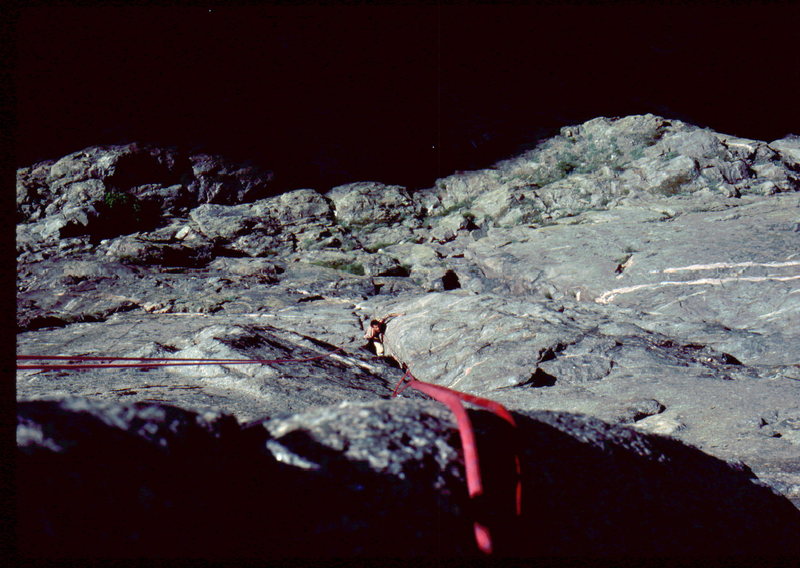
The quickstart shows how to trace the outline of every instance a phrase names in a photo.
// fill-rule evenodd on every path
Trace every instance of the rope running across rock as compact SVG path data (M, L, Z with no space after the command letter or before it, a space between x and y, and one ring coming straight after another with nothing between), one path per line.
M471 422L462 402L467 402L488 409L515 428L517 424L506 408L500 403L416 379L405 364L405 372L392 393L393 398L409 387L420 391L448 407L455 416L461 440L469 497L474 500L483 494L483 485L474 432ZM325 354L304 358L264 359L218 359L184 358L115 357L82 355L78 356L63 356L16 355L17 361L69 361L61 364L17 364L17 370L53 370L107 368L149 368L171 366L302 363L323 359L344 350L340 347ZM493 554L493 544L489 528L476 519L474 525L475 542L479 550L485 554ZM515 512L517 516L521 515L521 475L519 455L516 451L514 456L516 473ZM115 363L111 361L125 361L125 363Z

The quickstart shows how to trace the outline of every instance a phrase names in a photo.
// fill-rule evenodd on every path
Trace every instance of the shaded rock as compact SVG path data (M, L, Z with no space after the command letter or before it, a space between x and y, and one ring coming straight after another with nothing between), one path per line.
M151 183L171 184L179 181L188 165L187 158L174 149L133 143L124 145L94 146L71 154L53 163L48 172L47 182L53 187L60 187L80 181L95 179L104 181L109 186L121 191Z
M28 220L33 221L45 216L60 213L68 215L67 210L80 209L93 222L82 222L85 231L103 233L112 229L114 223L123 223L122 231L134 225L128 214L142 214L138 226L146 226L165 212L174 212L191 202L191 196L179 185L189 166L186 157L173 149L134 144L91 147L69 155L46 166L46 175L40 166L18 180L23 187L36 187L36 200L30 192L21 203L28 203ZM115 217L115 221L108 221L109 216ZM72 231L79 231L80 227L73 227Z
M202 243L195 246L189 246L182 242L159 241L145 236L135 235L128 235L113 240L107 247L105 251L106 256L117 261L132 264L178 266L194 267L206 264L212 257L212 246L208 243Z
M19 459L18 495L23 506L19 509L19 553L25 557L114 556L194 556L199 542L204 554L220 550L214 543L228 542L235 537L228 529L208 522L217 514L225 512L224 502L241 496L232 488L250 484L242 479L232 484L227 468L244 462L242 452L251 445L232 418L210 414L203 416L166 406L148 405L124 407L75 399L62 402L34 402L21 406L18 429ZM255 470L270 471L270 462L250 451L247 460Z
M67 220L60 229L62 236L89 234L97 240L141 230L149 230L159 225L165 217L184 214L191 208L206 202L236 203L266 196L272 174L250 166L235 165L219 157L203 155L189 156L175 149L133 143L124 145L94 146L53 161L44 162L18 171L17 180L18 217L24 222L35 222L51 216Z
M248 164L235 164L221 156L205 154L198 154L188 157L194 179L188 183L188 188L196 197L196 203L208 203L235 204L252 201L266 197L269 185L273 178L273 173Z
M292 416L276 417L243 427L230 417L213 413L197 414L158 404L112 405L73 399L18 404L19 524L20 551L24 557L256 557L397 557L476 555L470 523L477 517L490 529L499 556L704 555L782 557L797 554L800 514L784 499L757 485L746 469L737 468L669 439L644 436L579 416L546 412L517 416L523 476L523 516L516 520L511 514L513 500L512 461L506 439L510 432L492 417L472 412L483 460L486 495L478 504L468 502L453 421L441 407L430 402L400 401L340 405Z
M21 261L34 260L32 261L44 259L43 250L52 249L45 254L52 255L53 249L63 250L68 247L68 243L75 244L81 243L83 250L75 252L86 252L94 249L95 244L90 242L89 238L78 236L65 239L62 230L70 224L70 219L63 215L52 215L40 221L16 226L16 249ZM75 215L88 221L88 217L79 212Z
M191 188L181 184L177 184L166 186L159 184L147 184L131 188L127 193L141 202L145 204L157 204L161 216L166 217L177 216L185 213L188 208L196 203L197 197L192 192Z

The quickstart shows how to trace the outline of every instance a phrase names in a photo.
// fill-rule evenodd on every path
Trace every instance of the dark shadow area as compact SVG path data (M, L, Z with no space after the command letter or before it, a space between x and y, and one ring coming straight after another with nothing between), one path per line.
M322 468L317 472L279 463L265 449L268 433L257 424L242 429L229 420L206 430L193 421L194 414L164 405L171 417L163 421L131 419L123 413L104 418L91 413L57 410L57 403L35 402L20 404L22 422L38 424L63 450L58 453L42 447L19 450L17 463L17 503L19 551L23 557L44 558L192 558L291 557L304 558L462 555L473 552L470 524L455 504L467 497L465 488L461 496L441 497L429 481L439 467L433 460L414 463L403 478L375 473L367 464L346 460L341 453L319 444L304 432L293 432L279 441L287 449ZM127 431L107 423L126 420Z
M515 415L518 433L490 413L472 412L488 492L504 490L493 502L511 509L513 480L510 456L516 441L521 448L523 479L523 516L516 521L508 512L498 518L510 528L498 531L501 549L512 555L616 557L731 556L793 556L800 553L800 541L791 535L800 534L800 512L787 500L752 482L755 478L747 467L737 470L725 462L675 440L655 435L646 436L587 417L541 411ZM496 470L493 464L506 464Z
M20 166L63 155L91 145L136 141L183 146L240 159L252 159L277 172L276 183L286 190L309 186L324 191L335 185L366 179L416 188L433 187L436 178L461 170L481 168L520 152L565 126L600 116L621 116L648 112L684 120L742 137L773 141L798 127L793 58L798 7L792 3L749 4L737 9L715 6L576 6L539 2L516 6L336 6L197 7L138 7L80 10L33 5L11 19L19 46L12 77L19 106L16 151ZM731 37L743 37L770 50L745 49L730 57ZM758 69L763 81L741 81L741 69Z
M670 439L643 435L580 416L543 412L516 414L517 432L489 412L471 411L483 470L484 497L469 502L461 467L445 469L425 451L420 459L404 460L402 476L380 473L365 462L346 459L343 453L323 445L301 428L274 441L307 464L302 468L277 461L265 448L270 436L258 422L243 428L229 416L209 423L190 412L173 407L144 404L75 411L54 402L20 402L17 413L22 444L17 453L17 507L19 552L25 557L52 558L80 557L301 558L444 556L477 555L472 534L472 520L477 517L489 527L499 556L586 557L786 556L800 554L800 513L785 499L752 483L752 474ZM513 448L520 447L524 485L522 518L513 515L514 491ZM456 431L442 424L444 442L461 450ZM379 441L376 451L386 451L394 442Z
M380 276L385 277L407 277L411 274L407 267L401 265L391 267L380 274ZM382 287L383 285L381 284L376 286Z
M91 243L96 244L103 240L137 232L147 232L156 228L161 224L162 216L161 204L153 200L144 201L131 194L119 192L106 192L104 200L97 205L97 215L91 219L87 227L76 225L68 225L61 230L60 235L63 238L85 234L89 235Z
M172 163L165 158L169 153L163 152L160 160L146 149L125 154L119 157L115 165L114 173L105 180L106 186L116 191L125 192L135 187L150 184L157 184L167 186L181 183L192 174L191 164L186 156L182 153L175 153L173 160L178 163Z
M522 383L516 386L525 387L530 387L534 388L555 386L558 378L537 367L535 371L531 376L528 381Z
M453 271L448 269L442 278L442 283L445 290L450 290L462 288L457 274Z
M17 314L16 327L17 333L49 328L62 328L75 323L94 322L103 322L115 313L135 310L139 308L135 303L131 303L113 306L106 309L82 311L78 313L66 313L55 307L47 309L42 309L34 303L29 303L23 308L18 310ZM76 296L68 296L72 299Z

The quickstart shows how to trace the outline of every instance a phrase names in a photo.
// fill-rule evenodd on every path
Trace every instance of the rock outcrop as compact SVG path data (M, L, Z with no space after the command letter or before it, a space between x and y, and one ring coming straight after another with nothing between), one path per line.
M522 555L714 553L796 552L778 524L796 528L800 494L800 255L800 137L768 142L742 139L651 115L588 121L486 170L453 174L418 192L370 181L269 196L271 174L212 157L147 146L96 147L17 171L17 350L25 355L256 359L262 364L66 370L18 369L21 458L30 477L23 498L37 503L23 525L25 550L70 555L94 537L112 555L135 541L154 554L190 555L191 546L225 557L237 546L254 556L335 555L471 554L471 506L466 500L457 435L448 413L413 390L387 401L402 373L392 358L376 358L362 337L367 320L398 312L386 327L386 349L420 379L496 400L509 408L520 423L528 516L516 522L494 512L500 551ZM480 412L472 413L487 454L488 479L503 475L505 431ZM91 494L92 473L81 469L85 456L99 456L115 440L123 447L107 468L109 493ZM247 481L213 496L208 520L199 513L197 496L239 477ZM97 507L84 535L73 517L54 520L59 511ZM249 521L273 497L280 511L262 521ZM110 505L112 498L128 502L135 512L125 519ZM161 535L171 524L186 528L172 544ZM330 491L341 498L303 518ZM303 495L296 511L280 484ZM486 511L500 510L504 496L487 497ZM174 480L203 472L184 492ZM229 517L237 520L220 529L212 521ZM64 476L48 481L46 471L62 471ZM746 518L737 508L762 511ZM130 469L137 454L144 469Z
M138 230L151 230L171 216L184 215L192 208L204 203L239 203L266 196L273 175L252 166L233 164L219 156L186 154L176 150L135 144L90 147L57 160L43 162L17 170L17 218L34 235L48 240L84 235L97 239L105 237L114 237Z

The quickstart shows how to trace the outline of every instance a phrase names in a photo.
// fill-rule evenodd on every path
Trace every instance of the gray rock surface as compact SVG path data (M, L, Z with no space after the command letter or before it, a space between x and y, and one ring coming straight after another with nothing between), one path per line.
M795 193L765 199L666 200L646 201L634 207L618 207L609 211L584 213L570 219L570 223L536 229L525 227L491 230L486 237L465 245L464 256L475 263L490 283L483 287L514 294L548 296L634 309L647 314L646 320L666 330L665 317L687 323L671 324L669 334L691 341L700 340L692 324L700 323L725 330L714 342L743 361L764 364L796 364L798 353L783 346L799 344L798 328L793 324L800 310L800 297L795 292L800 281L800 234L793 229L800 212L800 197ZM747 334L726 333L730 330L747 330Z
M689 451L678 440L747 471L800 508L800 331L800 170L796 135L769 143L737 138L647 114L617 119L600 118L569 128L526 153L481 171L456 173L417 193L375 182L353 183L323 192L304 188L267 198L270 175L217 158L135 145L94 148L18 170L17 285L17 349L20 354L299 360L294 363L68 370L17 370L17 396L22 404L80 397L84 404L163 404L190 412L225 414L230 424L280 418L295 426L265 426L273 439L326 424L342 439L321 452L336 471L387 470L347 449L362 443L377 450L382 436L359 438L356 425L380 427L340 409L411 403L385 400L402 374L392 359L374 358L362 336L368 321L395 312L386 329L386 350L421 379L502 402L521 420L559 421L567 412L593 432L560 457L572 464L597 440L615 444L617 434ZM426 459L397 447L384 466L396 477L407 460L433 460L425 469L432 484L448 484L457 451L450 422L446 447ZM455 523L446 554L469 552L463 503L443 506ZM331 529L321 541L346 555L361 550L349 536L338 545ZM612 505L603 505L592 524L623 526ZM404 429L404 418L387 409L385 429ZM414 550L428 551L431 537L420 528ZM363 554L396 549L385 537ZM582 498L596 502L602 490L589 483ZM280 550L291 556L309 543L298 541ZM584 541L580 549L591 555L606 549ZM699 464L697 484L714 484ZM273 442L264 463L281 459ZM421 393L406 389L402 398L425 400ZM553 554L571 546L555 539ZM420 511L419 523L429 523L431 511ZM535 542L546 550L552 535ZM632 519L652 515L637 508Z
M63 328L20 334L27 352L52 353L52 345L58 345L59 354L85 353L101 343L120 357L160 357L194 359L274 360L320 358L311 362L244 365L231 364L146 368L115 368L56 373L58 388L47 378L51 371L20 370L19 385L27 398L47 398L55 396L85 396L104 400L155 401L173 404L189 410L202 408L220 412L235 412L239 419L250 420L275 413L297 411L347 400L369 400L389 397L394 383L400 378L399 371L378 360L371 360L370 354L352 356L346 351L334 352L338 345L352 343L360 333L360 322L355 318L345 319L343 309L328 310L329 317L341 319L341 325L311 337L303 333L304 324L294 325L301 313L286 313L225 316L172 313L153 314L119 313L103 322L74 324ZM353 345L357 352L360 343Z
M437 186L419 196L429 214L441 214L454 210L473 213L477 224L488 221L501 226L513 226L521 223L539 225L586 211L612 208L632 198L643 196L707 195L737 197L744 194L767 195L778 192L797 191L800 187L800 176L796 164L796 138L789 137L771 144L728 136L680 122L650 115L616 119L598 118L578 126L565 127L559 136L547 140L520 156L498 163L491 169L453 175L438 181Z

